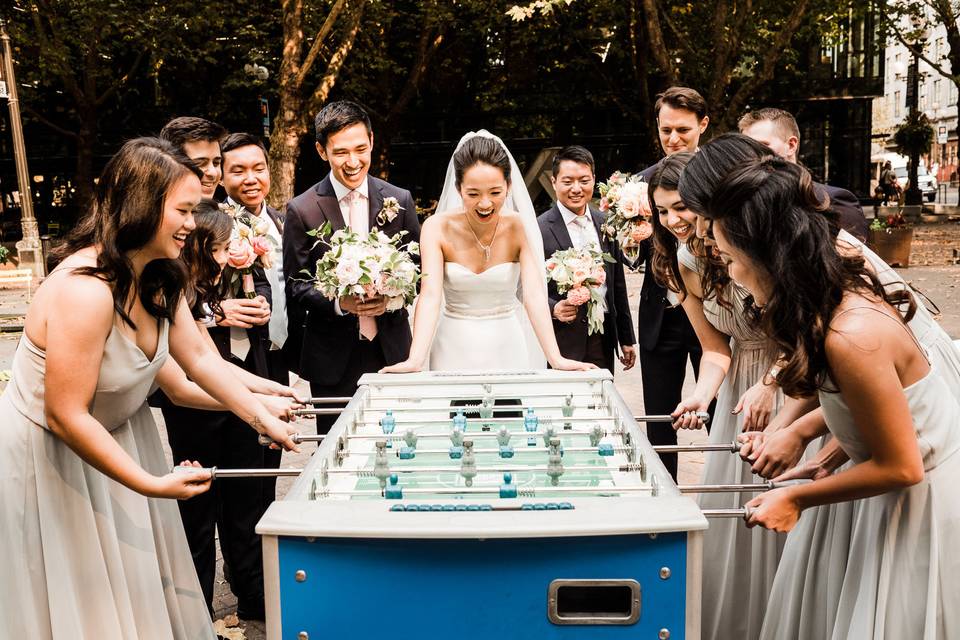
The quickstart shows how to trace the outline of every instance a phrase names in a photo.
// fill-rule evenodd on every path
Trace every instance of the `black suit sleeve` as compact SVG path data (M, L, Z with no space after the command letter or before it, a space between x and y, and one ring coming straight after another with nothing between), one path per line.
M333 301L327 299L321 292L314 288L312 280L316 262L311 260L311 249L316 241L314 237L307 235L308 230L304 224L303 215L292 201L288 204L283 237L283 268L286 282L285 287L287 298L303 309L329 316L336 316ZM303 273L304 269L310 273Z
M614 274L614 280L612 284L614 291L614 301L616 314L617 332L618 342L623 346L631 346L636 343L631 312L630 311L628 293L622 260L618 260L613 266Z
M830 186L826 186L826 192L830 199L830 209L837 213L838 218L837 223L844 229L862 241L866 240L869 227L861 206L855 195L846 189Z

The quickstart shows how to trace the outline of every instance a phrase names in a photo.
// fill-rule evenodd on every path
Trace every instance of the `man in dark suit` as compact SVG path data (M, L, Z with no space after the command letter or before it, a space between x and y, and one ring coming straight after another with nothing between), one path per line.
M349 296L330 301L314 288L311 279L317 261L327 248L306 233L329 222L333 231L349 226L363 234L376 226L389 236L406 230L403 242L419 241L420 228L414 202L410 192L368 175L373 145L373 135L369 118L361 106L348 101L328 103L315 117L316 147L320 157L330 165L329 176L288 202L284 238L284 259L290 338L300 343L298 367L301 376L310 382L312 396L316 397L349 396L355 392L361 375L407 359L412 339L406 308L388 313L383 297L364 298ZM335 420L333 416L317 416L318 433L326 433ZM395 216L384 210L384 199L394 197L400 204Z
M789 112L775 108L763 108L746 113L738 122L738 127L741 133L769 147L774 153L791 162L796 163L800 144L800 133L795 118ZM866 240L869 226L857 197L846 189L823 184L815 183L816 187L828 196L830 202L829 209L836 214L838 225L862 241Z
M587 305L573 306L559 293L554 282L549 282L548 295L557 343L564 357L589 362L613 372L618 348L624 369L633 368L636 359L635 340L623 268L621 251L617 243L606 237L600 230L604 215L589 206L595 185L595 166L592 154L582 146L571 146L563 149L554 157L551 180L557 195L557 203L538 218L546 259L559 250L579 248L592 244L613 257L617 262L605 264L606 280L603 286L607 308L604 318L603 333L588 335Z
M682 399L682 392L688 359L692 365L694 374L698 374L702 350L698 339L678 300L670 300L667 289L656 282L652 274L651 261L653 250L652 239L641 242L640 259L644 260L645 274L641 289L638 317L639 358L643 385L644 405L646 414L668 414L673 412ZM671 87L658 96L655 106L660 144L666 156L685 151L695 151L709 123L706 102L697 91L684 87ZM648 438L653 445L677 444L676 433L670 423L649 423L647 427ZM677 454L663 453L659 456L675 480L677 476ZM654 164L639 174L648 182L659 165Z
M227 202L232 205L240 204L249 212L260 219L268 228L267 234L277 246L271 258L271 267L262 274L269 286L262 292L271 305L269 323L260 327L255 333L261 344L265 376L286 386L291 383L284 350L287 339L287 327L285 281L282 260L283 217L279 211L267 205L266 200L270 190L270 174L266 148L260 139L248 133L236 133L227 136L221 143L223 162L223 176L222 183L227 195ZM275 500L276 478L262 478L264 510ZM264 468L279 468L283 450L263 448ZM261 282L257 293L263 289Z

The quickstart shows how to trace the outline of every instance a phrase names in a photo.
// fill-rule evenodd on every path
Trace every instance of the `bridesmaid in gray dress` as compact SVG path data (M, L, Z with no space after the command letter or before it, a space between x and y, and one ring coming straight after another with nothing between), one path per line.
M677 190L681 173L694 154L680 153L665 159L650 180L651 203L658 215L653 218L655 254L652 263L655 277L681 297L681 303L704 349L696 389L676 410L676 428L697 428L702 426L692 412L706 411L714 397L718 398L709 439L711 443L731 443L742 430L766 427L767 418L781 406L783 396L773 384L763 384L762 378L776 360L777 348L748 321L748 292L729 280L724 268L706 257L709 250L695 235L696 215L686 207ZM703 639L756 638L759 634L785 537L775 532L744 527L742 522L729 519L712 520L703 541L702 634ZM703 479L704 484L748 484L754 481L751 467L737 456L720 452L707 455ZM732 493L713 493L700 495L701 508L734 508L742 506L749 496Z
M780 531L793 530L804 509L856 499L849 527L849 547L834 584L828 584L835 620L818 638L953 638L960 632L960 565L955 552L960 546L960 503L952 493L960 477L960 404L948 382L952 378L906 325L917 309L909 293L886 288L860 255L839 250L822 215L807 171L778 159L754 161L730 174L712 196L704 214L713 219L714 234L731 276L749 290L762 308L758 326L782 349L784 364L776 379L784 392L801 398L817 394L828 428L851 461L849 468L811 483L773 490L752 500L749 523ZM827 529L796 547L816 557L828 557L832 531ZM768 605L772 619L783 610L797 610L802 589L773 596ZM684 177L695 181L695 171Z
M144 401L169 353L210 397L196 390L192 402L197 406L226 405L255 428L291 448L290 428L273 416L228 372L202 339L182 299L182 273L172 265L193 225L191 211L200 198L199 171L168 143L148 138L128 141L104 169L92 211L67 241L69 255L39 288L28 313L24 333L13 362L13 377L0 400L0 559L0 638L177 639L213 638L212 625L200 592L175 503L158 498L187 498L209 489L210 476L168 472L157 430ZM175 397L191 397L189 392L170 388Z

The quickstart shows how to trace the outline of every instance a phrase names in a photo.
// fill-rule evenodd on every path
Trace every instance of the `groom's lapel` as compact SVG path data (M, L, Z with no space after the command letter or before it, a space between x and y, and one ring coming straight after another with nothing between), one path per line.
M591 219L596 230L598 239L599 239L601 251L609 251L609 238L606 237L602 230L602 223L604 219L604 214L594 209L588 205L588 210L591 215Z
M556 241L557 245L560 250L571 248L573 245L567 228L558 207L555 204L546 214L549 227Z
M379 226L377 218L383 207L385 197L382 191L385 183L368 176L369 226L370 231Z
M324 180L320 182L316 189L317 205L323 218L331 224L331 233L344 228L345 224L339 202L338 202L329 174Z

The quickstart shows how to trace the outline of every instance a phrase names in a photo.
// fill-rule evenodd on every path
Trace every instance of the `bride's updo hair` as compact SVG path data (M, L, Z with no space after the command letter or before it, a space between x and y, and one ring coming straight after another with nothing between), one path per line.
M476 135L465 142L455 153L453 158L456 186L459 191L465 172L474 166L480 164L485 164L500 169L509 187L511 170L509 157L505 148L498 142L492 138L480 135Z

